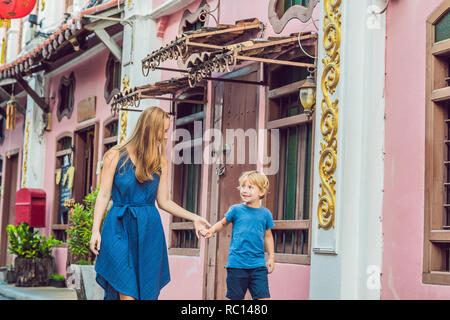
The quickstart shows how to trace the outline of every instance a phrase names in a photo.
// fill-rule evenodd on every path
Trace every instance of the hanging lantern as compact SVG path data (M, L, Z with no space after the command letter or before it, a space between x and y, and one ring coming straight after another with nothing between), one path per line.
M0 19L0 28L4 27L5 28L9 29L11 26L11 20L9 19Z
M36 4L36 0L0 0L0 19L15 19L24 17L31 13Z
M10 100L7 102L6 115L6 130L14 130L16 122L16 104L15 100L14 95L12 95Z
M303 84L299 89L299 97L305 113L308 117L309 118L314 110L314 108L316 97L316 86L315 79L313 75L314 70L307 70L311 73L307 76L306 80Z

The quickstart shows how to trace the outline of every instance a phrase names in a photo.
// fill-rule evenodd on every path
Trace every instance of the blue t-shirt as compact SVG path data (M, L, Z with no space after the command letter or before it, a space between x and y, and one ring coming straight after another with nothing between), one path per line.
M242 203L231 206L225 216L226 219L233 224L232 233L227 268L232 268L251 269L266 266L264 254L264 236L266 230L272 228L274 224L271 212L266 207L252 208Z

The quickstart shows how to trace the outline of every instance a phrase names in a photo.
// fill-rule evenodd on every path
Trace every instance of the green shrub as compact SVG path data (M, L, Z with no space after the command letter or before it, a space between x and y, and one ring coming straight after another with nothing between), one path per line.
M69 213L69 219L70 223L67 231L68 237L67 243L71 251L74 258L74 263L78 263L78 261L83 260L88 261L88 265L93 263L93 254L90 252L89 245L92 233L93 218L96 198L97 198L99 187L98 187L93 192L88 194L83 201L84 205L76 203Z
M76 264L81 265L91 265L92 263L90 261L82 259L81 259L77 261Z
M9 225L5 228L9 237L9 243L10 245L8 249L9 253L25 258L44 258L51 257L52 253L52 248L62 243L58 240L56 240L51 234L47 240L46 235L38 236L38 230L32 231L26 223L21 223L17 226Z
M58 275L60 274L53 273L50 278L54 280L65 280L65 277L62 275Z

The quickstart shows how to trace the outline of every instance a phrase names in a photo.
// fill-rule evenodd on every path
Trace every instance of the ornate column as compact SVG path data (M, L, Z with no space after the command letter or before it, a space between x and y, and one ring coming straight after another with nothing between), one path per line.
M386 5L384 0L364 0L358 1L322 0L320 4L318 51L318 78L316 119L314 167L313 207L311 244L312 248L311 258L310 299L380 299L380 278L382 250L382 239L381 224L383 191L384 97L384 66L385 30L384 15L373 13Z

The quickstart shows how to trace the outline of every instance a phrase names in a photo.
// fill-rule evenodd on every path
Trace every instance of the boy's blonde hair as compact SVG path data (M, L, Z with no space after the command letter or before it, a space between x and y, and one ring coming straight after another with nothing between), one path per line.
M269 187L269 183L268 179L265 174L257 170L243 172L239 179L239 185L242 186L242 184L246 181L253 185L256 185L260 190L264 191L264 195L261 198L262 200L268 191Z

